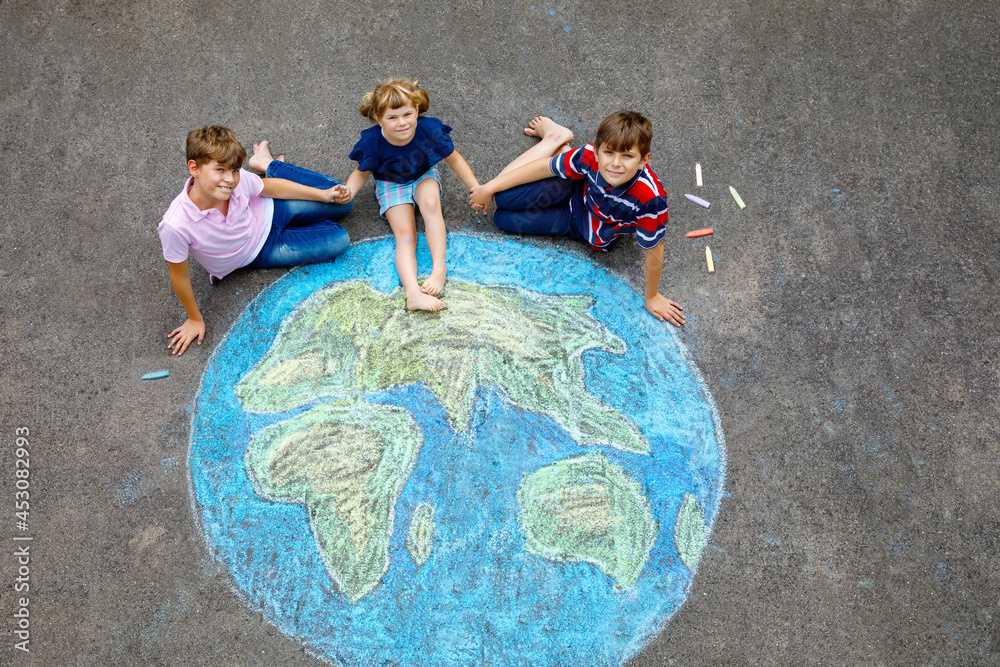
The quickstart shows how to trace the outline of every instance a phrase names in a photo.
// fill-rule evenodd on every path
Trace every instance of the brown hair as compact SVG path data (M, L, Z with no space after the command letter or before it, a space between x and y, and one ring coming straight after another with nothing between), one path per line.
M640 113L626 110L620 110L606 117L599 126L594 144L596 150L604 146L614 151L627 151L637 147L641 157L649 154L653 131L651 121Z
M192 129L188 134L186 144L186 155L188 161L193 160L200 166L213 160L230 169L236 169L242 166L246 158L246 150L239 142L230 128L220 125Z
M377 86L373 91L366 94L363 98L359 112L373 122L377 122L384 114L388 110L400 108L409 104L415 107L419 115L429 109L429 98L426 91L418 87L419 79L413 80L401 78L384 81Z

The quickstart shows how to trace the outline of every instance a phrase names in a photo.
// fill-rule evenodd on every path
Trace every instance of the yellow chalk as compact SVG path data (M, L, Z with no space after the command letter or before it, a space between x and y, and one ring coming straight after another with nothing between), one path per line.
M714 267L713 256L709 246L706 246L706 259L708 268L708 272L710 273L714 272Z
M696 175L696 183L697 187L703 187L702 168L700 163L696 163L695 167Z
M734 200L741 210L746 208L745 204L738 193L733 186L728 187Z

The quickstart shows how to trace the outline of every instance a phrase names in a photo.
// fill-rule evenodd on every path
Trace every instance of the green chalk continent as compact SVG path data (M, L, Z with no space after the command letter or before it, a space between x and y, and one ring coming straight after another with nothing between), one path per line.
M426 503L422 503L417 506L411 522L405 545L415 563L420 567L426 562L431 553L433 545L434 517L433 507Z
M404 309L401 289L386 296L362 281L344 282L317 292L287 318L269 353L237 384L236 393L246 411L278 412L310 404L322 398L351 398L394 386L423 383L440 399L457 431L466 430L478 385L498 385L516 406L549 416L582 445L604 445L635 453L648 453L648 441L625 415L607 406L585 391L582 353L591 348L622 354L626 345L590 313L593 297L546 295L508 287L491 287L452 279L447 286L444 310L433 313L414 313Z
M411 472L423 441L418 425L407 412L397 407L358 402L346 405L324 405L263 429L252 437L244 459L249 478L260 495L268 500L303 504L307 507L313 534L330 576L341 593L353 603L374 589L389 568L388 545L393 526L394 507L401 491Z
M706 544L705 527L705 511L697 505L696 497L692 494L686 494L675 521L675 538L679 554L682 562L692 573L696 572L704 548Z
M596 564L608 576L615 580L615 589L619 590L636 583L655 541L657 527L650 505L639 483L630 477L620 465L609 461L602 453L567 458L545 466L525 477L517 492L521 528L529 551L556 561L580 560Z

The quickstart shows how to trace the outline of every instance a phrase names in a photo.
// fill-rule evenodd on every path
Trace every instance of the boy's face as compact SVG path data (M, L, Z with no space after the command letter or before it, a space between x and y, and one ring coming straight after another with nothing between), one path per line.
M596 148L599 170L601 175L613 188L630 181L636 174L649 160L651 154L641 155L637 147L622 151L613 150L604 144Z
M240 181L240 175L239 168L231 168L221 164L216 159L200 165L191 159L188 163L189 172L194 179L190 194L193 201L199 205L203 203L213 206L228 201L233 191Z
M414 136L417 125L418 111L413 105L407 105L402 107L385 111L382 117L378 120L378 124L382 127L384 136L390 144L401 146L408 144Z

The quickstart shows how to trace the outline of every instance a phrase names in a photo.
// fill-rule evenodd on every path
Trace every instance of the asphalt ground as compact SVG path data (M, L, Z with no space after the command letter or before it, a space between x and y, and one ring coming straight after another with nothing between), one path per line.
M644 112L655 124L651 163L672 199L662 292L683 304L689 321L680 334L717 402L728 450L727 493L686 605L629 665L858 664L997 664L1000 660L997 359L997 163L1000 156L1000 10L995 3L922 1L822 2L381 2L372 7L331 3L63 2L1 2L0 117L0 398L0 663L21 665L234 664L317 665L298 640L282 635L233 591L227 571L209 555L193 513L185 470L192 402L210 354L241 311L285 270L240 271L214 286L196 269L193 287L209 326L205 342L178 359L166 356L166 334L183 320L160 249L155 226L186 177L182 144L190 127L229 124L246 145L265 138L296 163L346 179L353 166L346 155L367 122L356 111L363 93L388 74L418 77L431 95L431 112L454 127L455 145L484 180L532 143L520 130L534 115L549 115L589 141L603 116L623 106ZM30 543L30 654L16 649L18 548ZM445 169L445 219L453 232L482 233L489 229L464 207L460 181ZM23 531L15 514L17 435L30 438L30 522ZM384 234L369 183L345 224L356 241ZM643 254L632 242L594 260L639 289ZM704 239L686 240L683 231L714 225L715 274L705 270ZM687 203L697 161L704 167L709 212ZM749 206L740 213L726 200L732 183ZM169 380L140 382L143 372L169 368Z

